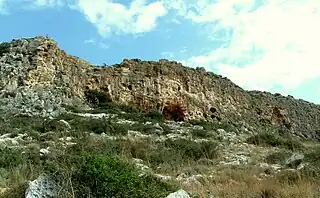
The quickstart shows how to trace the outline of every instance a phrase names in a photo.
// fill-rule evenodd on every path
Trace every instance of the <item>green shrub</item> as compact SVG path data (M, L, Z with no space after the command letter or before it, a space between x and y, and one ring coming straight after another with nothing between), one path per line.
M198 161L204 159L213 159L217 157L218 150L216 142L204 142L198 143L191 140L181 139L175 140L166 140L163 144L160 143L155 146L149 148L145 154L146 155L139 157L142 159L149 162L153 169L161 164L166 164L177 165L191 161Z
M162 121L159 115L155 115L155 113L149 113L151 114L141 112L138 109L131 106L121 104L117 104L112 102L108 103L104 103L99 106L99 107L92 110L88 111L88 113L102 113L113 114L117 114L118 118L121 118L126 120L130 120L143 122L156 120L158 121Z
M276 133L266 132L264 132L257 135L252 136L247 139L246 142L251 144L260 145L266 146L279 147L285 148L291 150L303 149L304 147L302 143L300 141L296 140L289 136L285 137L280 135Z
M314 177L320 179L320 146L319 146L304 154L306 155L305 156L304 161L308 163L307 167L306 167L305 171L312 175Z
M57 163L52 164L50 172L53 173L60 173L55 177L70 177L72 184L72 188L77 198L78 197L93 197L97 198L112 197L134 197L139 198L148 197L153 198L164 197L175 190L175 188L168 184L161 181L160 180L149 175L141 176L139 172L134 165L123 161L119 157L108 155L101 155L85 153L79 153L76 155L63 156L68 158L63 160L65 161L60 160L61 164L57 167ZM64 189L65 192L72 190L70 189ZM58 168L61 171L57 171Z
M217 155L217 144L214 142L200 142L202 143L195 142L191 140L181 139L178 139L174 140L167 140L165 141L165 145L167 148L171 148L180 153L184 159L187 159L198 160L202 158L214 159Z
M60 120L57 119L47 119L49 120L44 120L42 124L42 127L38 127L42 129L40 131L44 132L55 131L59 132L65 130L65 125L58 121Z
M83 117L75 115L69 114L65 114L67 115L62 115L57 118L59 119L52 120L51 123L56 123L58 120L63 119L68 122L71 126L73 131L78 132L92 132L98 134L104 133L112 135L126 135L130 126L127 124L116 123L115 120L107 118L97 118Z
M9 168L17 166L20 164L24 163L27 159L27 155L23 154L21 149L5 148L1 148L0 151L0 168Z
M320 169L320 146L319 146L317 147L305 154L305 160L306 160L311 163L316 164L319 166Z
M193 125L197 125L201 126L206 130L216 131L218 129L223 129L228 132L229 131L233 131L235 128L232 124L226 121L222 121L220 122L216 121L212 121L198 120L190 120L189 123Z
M39 150L35 149L31 147L24 149L23 149L4 147L5 148L0 148L0 168L8 168L10 169L20 165L29 163L30 164L35 164L39 163L40 159Z
M4 42L2 43L0 43L0 55L1 57L4 53L8 53L10 49L10 43Z
M154 110L152 110L145 114L146 117L149 118L154 119L152 120L164 121L164 117L162 113L161 115L161 112Z
M84 113L85 111L83 108L83 107L76 105L61 105L68 111L70 111L74 113Z
M183 158L182 153L178 152L174 149L172 148L158 147L156 150L150 151L149 152L145 158L149 162L153 169L164 163L172 165L179 165L183 163L186 159Z
M280 152L276 152L269 155L265 158L265 162L271 164L280 164L284 165L285 164L285 160L292 155L292 152L286 151L278 151Z
M106 133L110 134L111 135L125 135L127 134L129 129L130 129L130 125L126 124L116 123L111 120L105 120L104 124L105 124L106 129Z
M191 132L192 136L200 138L209 138L211 135L207 130L195 129L194 128Z
M161 181L150 176L144 176L140 177L133 165L124 162L115 157L105 156L94 156L90 155L85 158L85 163L81 166L79 170L73 179L76 181L78 186L84 186L83 190L78 191L79 195L83 195L84 194L99 198L108 197L134 197L138 198L147 197L164 197L173 190L168 184L161 182Z
M1 197L4 198L25 198L25 192L28 187L28 184L26 183L20 183L18 184L14 184L7 190L6 190L4 194L1 194Z
M32 117L20 115L16 116L12 116L8 117L4 120L0 121L0 123L2 127L2 129L4 129L6 133L16 132L20 132L24 133L27 131L33 130L38 131L43 131L43 123L44 119L39 117Z
M160 127L163 129L163 133L164 135L172 133L172 131L170 127L163 123L159 123Z

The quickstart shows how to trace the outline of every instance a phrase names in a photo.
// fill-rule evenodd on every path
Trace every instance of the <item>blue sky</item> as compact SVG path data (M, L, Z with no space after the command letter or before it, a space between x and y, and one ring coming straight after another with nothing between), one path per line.
M260 90L289 95L320 104L320 56L317 52L320 45L320 5L319 0L176 0L59 0L0 0L0 42L22 37L32 37L42 35L47 35L55 39L61 48L70 54L83 58L94 64L113 64L121 62L125 58L139 58L145 60L156 60L164 58L181 62L185 65L191 67L202 66L208 70L227 77L240 86L249 90Z

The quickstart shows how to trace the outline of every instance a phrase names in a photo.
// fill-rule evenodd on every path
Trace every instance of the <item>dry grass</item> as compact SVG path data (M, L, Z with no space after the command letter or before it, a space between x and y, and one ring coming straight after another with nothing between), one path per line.
M206 197L207 192L210 191L212 195L215 195L216 197L231 198L259 198L257 197L266 198L312 198L320 196L319 186L318 184L306 181L301 181L295 184L280 183L273 179L262 181L257 181L252 178L252 181L248 183L246 182L236 181L230 180L230 182L226 184L216 184L208 183L204 185L201 189L196 189L200 197Z
M314 198L320 196L320 182L314 181L307 179L301 179L293 182L282 180L277 177L266 177L262 179L257 177L263 170L258 168L254 168L245 170L226 168L225 170L221 169L221 172L216 173L212 178L208 179L203 179L201 182L202 186L196 185L182 185L180 186L192 193L197 197L202 198L207 198L209 194L216 198Z
M116 155L124 161L130 161L134 158L142 159L144 164L150 167L150 171L162 175L177 178L183 174L187 177L191 177L195 175L202 175L205 177L197 179L197 183L186 183L185 180L180 181L174 180L169 183L174 184L180 182L179 186L197 197L208 198L208 193L212 194L214 198L287 198L291 197L308 198L320 197L319 182L303 175L288 171L275 175L274 171L266 171L266 168L260 168L255 165L264 160L268 150L289 150L291 146L278 149L277 145L293 145L282 139L277 139L271 136L262 140L276 147L261 147L250 144L250 153L251 165L231 166L218 166L219 162L223 160L217 142L199 143L187 140L181 140L158 142L152 139L130 140L115 140L105 139L98 136L90 136L85 132L103 133L117 135L126 135L122 132L133 128L138 131L148 133L144 124L147 118L136 116L141 114L128 114L127 117L134 117L139 123L132 126L119 126L114 121L94 120L88 120L75 116L65 115L59 118L68 121L72 129L66 134L60 130L59 122L45 122L37 118L18 118L10 120L10 123L0 121L0 126L15 135L12 125L19 128L19 132L27 131L37 142L32 142L40 147L32 150L30 146L23 150L29 154L21 156L21 152L10 152L6 150L0 150L0 194L3 189L7 189L8 197L22 197L28 180L33 180L43 171L62 172L62 178L71 178L71 174L75 167L80 167L59 156L75 155L83 152L103 156ZM58 143L58 139L64 136L72 136L77 144L67 149L56 143L50 154L44 158L39 158L39 148L46 148L45 144L41 142L49 140ZM304 142L304 146L309 150L305 155L305 160L313 171L320 174L319 151L314 149L319 144L314 142ZM64 179L67 191L72 193L65 197L74 197L72 191L77 190L75 183L71 184L68 179ZM199 123L206 131L213 130L221 126L205 123ZM97 176L93 175L90 179L83 179L83 181L95 181ZM235 147L230 152L236 152L243 147ZM207 136L203 133L196 133L196 136ZM170 133L170 129L165 129Z

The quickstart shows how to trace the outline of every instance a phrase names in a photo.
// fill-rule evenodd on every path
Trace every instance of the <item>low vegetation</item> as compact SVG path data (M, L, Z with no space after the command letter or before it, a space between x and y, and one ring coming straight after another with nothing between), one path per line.
M320 197L319 188L320 168L319 147L306 148L302 142L288 135L275 130L260 133L246 139L248 147L256 145L267 150L273 150L262 159L261 163L276 164L283 165L288 157L293 153L298 151L304 153L305 158L302 164L309 164L298 170L283 170L278 172L269 168L251 165L222 165L218 163L226 156L222 151L226 146L221 146L221 141L215 137L218 129L237 133L236 125L224 121L210 122L192 120L188 122L184 122L180 125L189 129L190 136L184 136L171 122L165 121L166 115L157 111L143 112L130 107L116 104L103 96L99 97L91 93L90 97L95 105L94 109L88 110L72 107L67 108L70 112L53 119L21 116L7 117L0 118L1 135L8 134L12 138L18 138L22 134L27 134L26 138L18 139L19 144L0 144L0 189L7 189L1 196L10 198L23 197L24 192L28 185L28 181L36 179L41 173L49 173L61 186L59 197L65 198L77 197L164 197L182 187L195 197L206 197L211 194L215 197L265 198L314 197ZM178 177L184 174L188 176L200 175L195 184L189 185L182 181L170 180L163 181L155 177L153 173ZM75 113L106 113L111 117L93 118L80 116ZM138 139L129 138L128 134L133 131L139 131L142 138ZM148 168L143 171L132 159L139 159ZM60 138L72 137L72 144L66 146ZM50 152L44 155L40 155L39 150L48 147ZM173 120L183 120L179 118L172 116ZM167 139L157 139L160 135ZM206 174L212 177L199 177Z
M263 132L259 134L248 138L246 142L249 143L257 145L268 146L285 148L291 150L300 150L304 147L302 143L298 140L289 135L281 135L276 132L272 131L266 131L268 132Z
M137 197L135 198L144 197L163 197L177 189L173 186L161 181L153 176L149 175L140 176L140 174L136 167L132 164L123 160L116 156L110 155L101 155L90 153L72 153L72 155L64 156L65 158L60 162L57 158L52 164L51 162L52 173L59 173L55 176L61 181L70 181L63 184L64 187L62 196L70 197L71 195L77 197Z

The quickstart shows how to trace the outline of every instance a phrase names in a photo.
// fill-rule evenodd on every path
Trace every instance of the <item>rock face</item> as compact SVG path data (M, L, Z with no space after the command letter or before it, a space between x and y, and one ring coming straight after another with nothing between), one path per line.
M173 103L180 103L185 110L185 119L200 119L226 121L241 126L250 132L258 132L263 126L279 126L302 138L315 139L320 140L320 125L318 125L318 116L320 112L320 106L301 100L297 100L290 96L286 97L276 94L254 91L246 91L233 83L228 79L210 72L206 72L203 68L194 69L185 67L179 63L163 59L158 61L142 61L138 59L126 60L119 64L105 67L92 66L87 62L76 57L68 55L58 47L55 41L47 37L37 37L33 38L13 40L12 42L0 44L0 73L1 107L17 113L34 114L39 114L43 116L54 116L64 111L62 104L73 104L80 101L84 102L84 90L91 89L101 91L109 94L113 101L144 109L155 109L162 111Z
M137 59L125 60L120 64L114 65L110 67L99 67L95 68L86 85L90 89L97 89L108 93L114 101L147 109L153 108L161 110L165 106L177 101L184 105L186 112L186 119L200 119L224 121L228 121L242 125L255 133L259 127L268 126L280 126L302 138L315 139L320 139L320 125L318 125L318 116L320 112L320 106L301 100L297 100L292 97L285 97L278 94L274 95L266 92L250 91L246 91L233 83L229 79L216 75L201 68L194 69L185 67L179 63L172 61L163 60L157 61L141 61Z
M0 43L0 89L1 107L5 110L9 109L13 112L30 114L55 115L61 111L61 104L71 102L69 98L81 96L82 92L81 87L86 80L87 72L91 68L89 63L76 57L67 55L64 51L59 49L55 41L47 37L36 37L34 38L22 39L14 40L9 43Z

